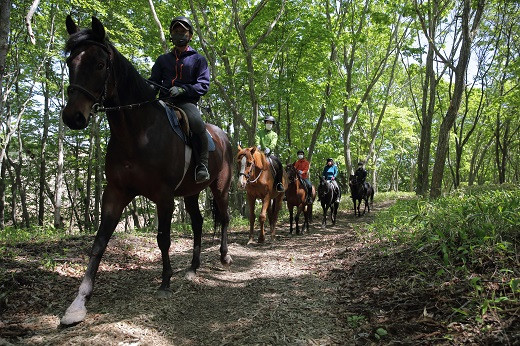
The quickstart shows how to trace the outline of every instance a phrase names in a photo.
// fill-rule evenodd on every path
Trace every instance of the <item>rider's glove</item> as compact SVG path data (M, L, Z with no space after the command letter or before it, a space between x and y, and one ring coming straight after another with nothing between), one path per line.
M302 170L298 170L299 175L300 174L303 174L303 171Z
M266 154L264 155L269 155L271 151L269 148L265 148L264 153Z
M174 97L178 96L185 92L185 89L184 89L180 87L174 86L169 89L170 96Z

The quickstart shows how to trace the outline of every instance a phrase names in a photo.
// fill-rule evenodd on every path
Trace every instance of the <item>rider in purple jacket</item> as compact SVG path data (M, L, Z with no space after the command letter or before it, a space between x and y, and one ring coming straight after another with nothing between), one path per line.
M188 45L193 35L193 26L188 18L180 16L172 20L170 26L170 34L171 40L175 47L172 51L158 57L152 68L150 80L163 87L160 91L160 98L169 98L166 102L184 110L188 117L189 125L194 137L193 146L196 162L195 179L199 184L210 179L208 168L208 142L205 124L201 117L201 113L196 105L201 96L205 95L209 88L210 74L206 58Z

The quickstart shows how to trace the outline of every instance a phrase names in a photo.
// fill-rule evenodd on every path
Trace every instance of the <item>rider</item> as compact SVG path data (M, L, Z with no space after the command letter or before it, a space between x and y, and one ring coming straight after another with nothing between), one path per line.
M309 161L304 158L304 150L298 150L297 154L298 160L293 163L293 165L300 175L303 182L303 186L306 193L306 204L312 204L312 198L311 194L312 190L312 185L309 178L309 173L310 165Z
M365 181L367 176L367 172L365 168L364 167L364 163L365 162L362 161L358 162L358 167L354 174L355 175L358 182L366 189Z
M190 20L182 15L172 19L169 27L170 39L174 46L171 51L158 57L152 68L150 80L161 86L160 98L167 98L166 103L180 108L186 113L191 131L193 135L193 147L196 164L195 173L195 180L198 184L210 180L208 168L208 141L205 123L197 106L200 97L206 94L209 88L210 80L210 73L206 58L188 45L193 35L193 27Z
M330 181L334 188L338 193L337 195L339 200L340 191L339 187L337 183L336 178L338 174L338 169L334 162L332 158L328 158L325 167L324 167L322 175L325 180Z
M281 162L278 157L273 154L273 151L276 146L278 137L277 133L274 131L272 129L275 123L275 118L272 116L268 116L264 118L265 128L259 130L255 136L255 143L258 149L264 151L264 153L268 158L271 163L274 167L274 186L278 192L284 192L284 188L281 182L282 178L282 166Z

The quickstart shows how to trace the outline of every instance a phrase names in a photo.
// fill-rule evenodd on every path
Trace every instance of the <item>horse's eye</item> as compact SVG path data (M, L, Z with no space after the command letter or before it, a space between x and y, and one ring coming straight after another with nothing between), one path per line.
M98 70L102 70L104 68L104 64L105 63L99 62L96 67Z
M247 162L247 166L251 166L252 164L252 162Z

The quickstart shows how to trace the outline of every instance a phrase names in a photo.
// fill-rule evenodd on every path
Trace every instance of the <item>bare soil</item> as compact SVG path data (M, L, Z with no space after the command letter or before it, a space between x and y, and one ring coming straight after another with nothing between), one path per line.
M11 275L0 280L0 345L18 344L31 345L313 345L424 344L493 343L504 339L499 336L488 340L476 330L462 324L446 325L443 306L459 293L448 287L440 288L421 285L413 286L413 273L400 268L407 263L408 252L396 250L391 255L374 249L373 243L360 236L380 209L388 205L376 205L372 213L356 218L351 211L338 213L338 224L322 229L320 208L315 208L315 216L310 232L302 235L288 235L288 223L280 225L276 239L268 237L265 244L246 245L248 237L246 229L232 229L229 235L229 252L234 262L229 269L224 269L219 262L219 243L209 234L204 234L202 263L195 279L186 281L184 274L191 260L192 240L188 237L173 239L170 253L175 272L172 281L173 296L161 300L154 295L160 283L161 267L160 253L154 235L132 235L116 234L111 240L99 270L93 296L87 305L88 313L84 322L69 328L59 327L59 319L74 298L86 265L93 236L83 236L53 243L27 244L16 249L16 256L0 260ZM512 320L509 327L518 328L518 320ZM46 258L46 254L63 254L55 258Z

